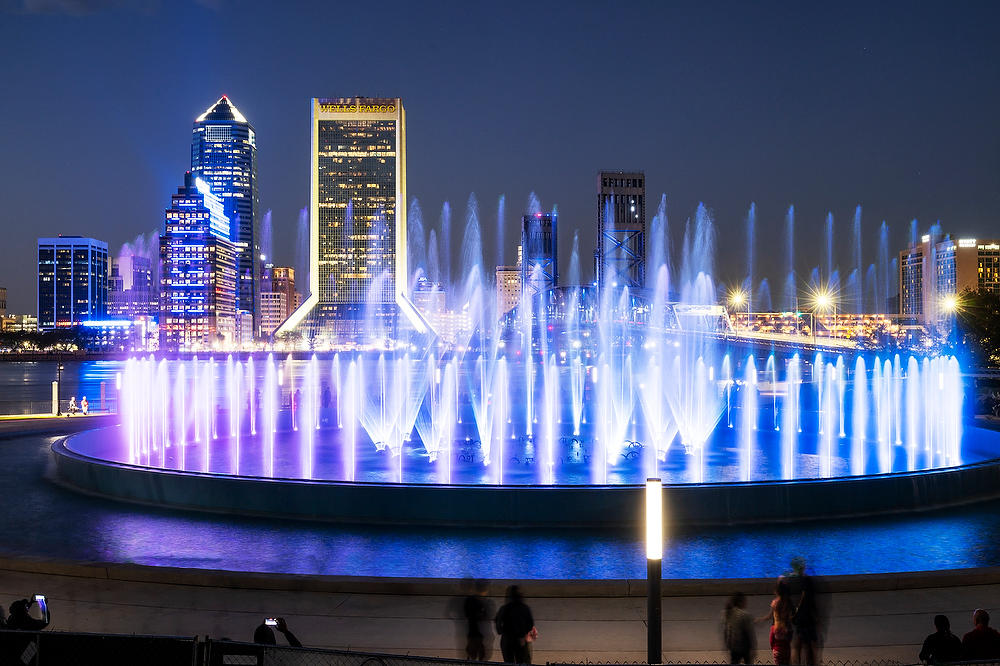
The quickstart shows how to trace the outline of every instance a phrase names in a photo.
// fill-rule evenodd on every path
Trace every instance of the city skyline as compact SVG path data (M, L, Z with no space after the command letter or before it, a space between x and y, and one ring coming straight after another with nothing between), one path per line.
M738 282L744 262L743 219L751 202L757 203L759 233L779 234L788 204L795 204L800 231L820 227L828 210L836 217L836 254L842 266L850 262L849 232L855 204L863 207L864 264L872 264L882 218L888 221L892 249L909 244L909 219L918 218L921 233L939 219L955 235L988 237L998 209L996 131L988 112L995 92L980 82L995 79L998 57L984 27L996 9L983 4L971 12L928 7L902 11L899 5L874 8L868 22L853 24L859 5L767 12L767 17L735 4L722 8L636 6L649 20L623 54L635 65L626 69L583 49L583 41L600 35L598 6L583 5L572 17L552 8L532 8L530 32L545 31L568 55L533 61L508 48L502 81L493 61L478 54L466 64L454 57L471 38L459 31L434 50L421 49L411 27L429 25L436 15L403 7L386 30L398 39L381 55L331 75L299 72L312 47L275 52L273 46L233 43L230 37L249 24L257 33L271 20L302 24L293 16L268 14L266 6L236 15L194 4L147 14L116 7L72 17L11 11L1 30L8 50L23 46L37 55L27 73L14 72L13 88L23 91L2 114L11 114L0 136L6 154L21 154L24 165L2 180L13 237L5 257L11 311L28 311L34 298L19 249L40 235L83 234L107 240L114 256L121 243L154 230L187 157L183 133L209 99L226 93L237 100L260 134L261 210L273 210L274 262L297 266L297 215L308 199L307 167L300 155L308 143L307 99L313 95L350 90L372 94L391 91L406 100L409 113L410 200L419 199L426 227L437 223L443 201L450 201L455 220L463 220L469 192L475 192L483 222L485 264L513 263L516 227L534 191L547 211L557 204L563 223L559 252L565 275L573 230L580 230L580 256L587 257L596 244L592 178L602 169L642 169L654 203L666 192L673 247L700 200L716 213L721 281ZM194 71L169 96L151 105L110 82L126 74L156 81L165 71L154 53L183 53L157 36L132 59L122 57L129 41L96 58L103 66L85 74L36 49L50 40L60 43L55 58L67 48L89 49L76 35L82 25L97 36L129 27L141 33L157 21L190 25L191 16L218 20L197 23L188 39L219 38L204 47L212 66ZM74 108L73 150L62 150L71 174L101 173L114 163L119 194L112 208L88 177L51 175L63 197L46 197L39 188L35 154L22 142L45 140L54 108ZM612 107L601 100L599 79L631 83L648 96L643 104L616 107L623 121L583 148L584 127ZM503 45L526 7L510 6L482 27L485 44ZM498 195L506 192L504 254L496 252L494 232ZM814 247L801 243L795 256L800 277L822 261ZM782 259L758 250L760 275L770 276L775 291ZM77 101L88 80L110 87L107 100ZM766 23L786 39L759 48L753 35ZM541 109L513 103L519 95L543 95L559 103ZM474 74L474 84L448 104L449 82ZM347 33L340 54L359 52L361 37ZM12 222L38 219L30 239ZM471 156L465 149L473 136L486 143ZM496 137L482 136L487 125L508 128ZM753 57L736 65L732 55L742 49ZM610 26L603 37L612 42L623 28ZM48 82L43 90L23 77L27 74ZM451 243L452 265L458 265L459 243ZM728 84L723 105L713 89ZM664 44L662 54L650 45L658 35ZM408 55L406 73L393 63ZM709 25L708 42L694 40ZM826 86L803 77L813 71ZM712 52L700 57L696 43Z

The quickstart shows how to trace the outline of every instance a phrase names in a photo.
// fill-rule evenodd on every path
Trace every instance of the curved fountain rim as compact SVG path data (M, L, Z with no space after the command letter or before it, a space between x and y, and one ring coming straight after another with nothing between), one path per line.
M127 470L181 477L290 484L382 488L432 488L468 490L481 489L494 491L506 489L527 491L544 490L633 490L643 488L643 484L458 484L381 481L349 481L329 479L306 479L295 477L272 477L189 470L179 470L122 462L85 454L70 448L66 443L77 437L113 428L120 428L122 424L118 424L88 429L61 437L50 446L54 453L99 465ZM1000 465L1000 456L975 462L953 466L863 475L846 475L822 478L784 479L768 479L749 481L732 481L689 483L663 483L663 489L682 490L702 488L737 488L770 486L774 487L787 486L821 485L913 477L923 477ZM998 432L994 429L972 425L975 429Z

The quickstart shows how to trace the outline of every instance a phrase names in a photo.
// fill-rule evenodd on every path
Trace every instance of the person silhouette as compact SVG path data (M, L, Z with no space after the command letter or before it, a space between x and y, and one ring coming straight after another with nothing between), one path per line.
M1000 657L1000 633L989 626L990 618L989 613L985 610L980 608L975 610L973 617L974 628L962 637L962 661L995 660Z
M32 599L21 599L13 602L9 608L10 614L6 622L6 629L30 631L40 631L48 626L50 622L50 616L48 608L43 597L37 601L41 618L32 617L29 610L36 602Z
M505 663L526 664L531 664L531 644L537 637L537 632L530 609L525 603L520 588L516 585L512 585L507 588L506 597L506 602L499 610L494 621L496 630L500 637L501 651Z
M961 640L950 631L950 622L947 616L940 614L934 617L934 624L936 632L927 636L923 643L919 656L919 660L930 664L947 663L960 661L962 650Z
M469 594L465 597L463 605L463 614L467 624L466 639L466 658L470 661L488 661L492 651L492 647L487 640L487 632L483 632L483 626L493 614L491 604L487 598L488 586L486 580L478 580L469 584Z
M258 644L267 645L277 645L277 641L272 626L268 625L266 620L256 627L253 637L253 642ZM284 618L278 616L274 628L283 635L288 643L290 647L302 647L301 643L294 634L290 631Z
M754 651L756 646L756 637L754 627L754 618L745 610L746 604L746 598L743 592L735 592L727 603L723 615L723 632L725 645L730 655L730 664L752 664Z

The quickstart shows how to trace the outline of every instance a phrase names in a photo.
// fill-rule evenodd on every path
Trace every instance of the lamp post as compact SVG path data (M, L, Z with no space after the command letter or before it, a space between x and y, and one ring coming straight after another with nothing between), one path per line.
M734 309L739 308L744 305L746 305L746 323L745 321L746 332L749 332L750 326L750 306L751 300L746 292L741 289L736 289L730 294L729 299L730 304Z
M812 318L812 331L815 345L817 340L816 321L816 311L828 311L832 304L835 309L835 301L830 291L825 289L816 293L813 298L813 309L811 314ZM834 313L834 326L836 326L836 316Z
M950 345L955 334L956 316L960 306L959 300L956 294L947 294L941 300L941 308L945 313L947 320L947 343Z
M57 368L56 393L56 415L61 416L61 374L65 366L61 363L58 363Z
M662 613L662 597L661 588L663 543L662 486L661 479L651 478L646 480L646 546L647 568L647 664L662 664L662 639L661 635Z

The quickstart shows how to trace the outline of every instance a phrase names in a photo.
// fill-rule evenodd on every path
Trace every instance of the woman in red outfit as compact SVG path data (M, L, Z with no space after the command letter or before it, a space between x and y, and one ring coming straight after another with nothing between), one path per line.
M790 664L792 633L793 635L792 620L795 609L790 597L790 588L782 576L777 582L775 596L770 605L770 613L759 620L763 621L770 619L771 623L769 642L774 659L774 663L778 666Z

